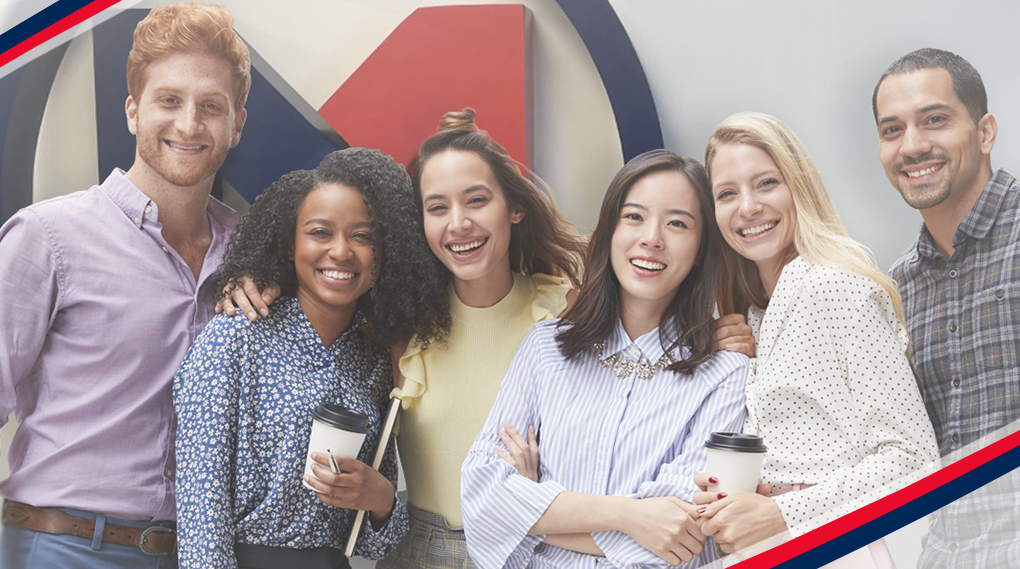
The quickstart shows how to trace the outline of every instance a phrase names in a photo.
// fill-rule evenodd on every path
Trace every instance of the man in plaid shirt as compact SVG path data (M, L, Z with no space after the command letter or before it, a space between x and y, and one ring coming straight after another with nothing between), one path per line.
M911 358L945 464L978 449L977 440L1020 419L1020 182L1002 168L993 173L990 157L997 133L996 119L987 111L987 98L980 75L965 59L946 51L922 48L895 61L879 80L872 100L880 141L880 158L890 181L909 205L919 210L924 221L916 241L889 270L900 286L911 340ZM1013 472L932 514L919 567L1020 567L1020 480Z

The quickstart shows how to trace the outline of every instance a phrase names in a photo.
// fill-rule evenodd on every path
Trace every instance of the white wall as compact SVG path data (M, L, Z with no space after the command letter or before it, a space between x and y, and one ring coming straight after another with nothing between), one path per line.
M915 237L922 218L891 187L877 158L877 134L871 109L871 94L880 75L895 58L920 47L936 47L956 52L970 61L982 74L989 94L989 107L1001 126L992 165L1020 170L1020 110L1007 99L1020 88L1020 79L1013 61L1020 48L1014 27L1020 12L1020 3L1003 0L980 0L964 4L955 0L830 0L793 0L661 1L611 0L637 49L649 78L660 114L666 146L678 153L704 157L704 143L716 124L733 112L754 110L774 114L789 124L809 149L851 234L874 251L881 267L886 270Z

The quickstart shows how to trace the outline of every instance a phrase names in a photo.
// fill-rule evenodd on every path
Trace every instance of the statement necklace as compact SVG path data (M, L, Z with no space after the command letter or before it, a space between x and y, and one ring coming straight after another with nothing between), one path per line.
M604 346L605 342L599 342L594 345L597 357L600 361L601 367L606 368L612 367L616 376L621 379L626 377L635 372L639 378L645 380L652 378L657 368L665 368L675 362L673 355L667 350L654 364L650 364L646 358L637 363L631 362L629 360L617 357L615 354L608 357L603 357Z

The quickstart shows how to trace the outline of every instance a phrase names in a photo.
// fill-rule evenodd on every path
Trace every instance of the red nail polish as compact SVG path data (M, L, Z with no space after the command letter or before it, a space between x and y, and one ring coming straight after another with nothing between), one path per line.
M726 497L727 495L728 494L724 492L720 492L717 496L718 499L722 499Z
M709 480L710 484L714 484L713 485L718 483L718 479L714 477L710 477Z
M697 513L702 514L706 512L707 508L701 508L697 510Z

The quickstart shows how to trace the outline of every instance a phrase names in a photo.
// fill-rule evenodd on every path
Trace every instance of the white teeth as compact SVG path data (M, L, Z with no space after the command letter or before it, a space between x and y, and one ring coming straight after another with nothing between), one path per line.
M775 227L776 223L768 223L758 226L748 228L741 230L741 235L746 236L750 236L759 234L763 232L771 229Z
M472 250L479 247L485 243L485 239L481 239L467 244L459 245L454 245L452 244L448 246L452 251L460 253Z
M665 264L639 259L631 259L630 263L642 269L651 270L663 270L666 266Z
M938 164L940 165L930 167L926 169L920 171L912 172L905 172L908 177L913 178L919 177L936 171L940 170L943 164Z
M183 145L176 143L172 141L166 141L172 147L185 150L198 150L202 148L202 145L188 146Z
M324 275L333 279L340 280L349 280L355 278L355 273L351 272L344 272L329 270L321 270L320 272Z

